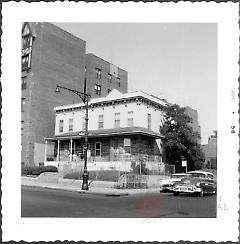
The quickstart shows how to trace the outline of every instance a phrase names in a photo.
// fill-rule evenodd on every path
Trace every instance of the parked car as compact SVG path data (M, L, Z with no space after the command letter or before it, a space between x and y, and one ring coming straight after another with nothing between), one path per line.
M186 177L186 173L175 173L177 174L172 174L169 179L165 179L160 181L160 192L172 192L172 188L174 184L174 183L179 181L183 178Z
M187 176L182 179L181 181L174 183L172 190L174 195L185 194L190 194L195 195L202 196L206 194L216 194L217 186L216 181L214 181L214 179L213 174L209 172L199 171L190 171L192 172L188 172Z
M186 174L190 175L194 177L196 177L204 179L212 179L213 181L214 177L214 176L211 172L203 171L197 170L199 171L190 171Z

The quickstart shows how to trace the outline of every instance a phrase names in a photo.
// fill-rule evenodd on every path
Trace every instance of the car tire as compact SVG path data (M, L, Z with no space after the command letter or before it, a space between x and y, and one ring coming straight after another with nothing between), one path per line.
M198 194L199 197L203 197L203 190L201 190Z

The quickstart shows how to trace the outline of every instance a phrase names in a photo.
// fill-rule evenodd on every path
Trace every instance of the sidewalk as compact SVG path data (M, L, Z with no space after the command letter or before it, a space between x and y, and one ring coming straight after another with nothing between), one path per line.
M115 182L94 181L90 184L89 189L88 191L84 190L81 189L82 185L82 180L72 180L59 178L57 181L53 182L45 182L41 180L40 181L38 177L35 178L31 177L26 177L22 176L21 179L21 185L26 186L40 187L52 189L64 190L77 192L84 193L89 193L106 195L113 196L125 196L129 195L140 194L159 193L159 189L157 188L139 189L117 189L113 188L115 183Z

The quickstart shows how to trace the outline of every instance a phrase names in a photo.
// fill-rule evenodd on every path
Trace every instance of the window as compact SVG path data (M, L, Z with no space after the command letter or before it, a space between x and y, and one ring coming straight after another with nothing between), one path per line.
M128 127L132 127L133 125L133 111L128 111L127 118L127 125Z
M131 153L131 139L129 138L124 138L124 149L126 153Z
M30 29L28 24L25 24L22 34L25 35L31 34L30 33Z
M73 130L73 118L69 119L69 132L72 132Z
M22 77L22 81L21 86L22 88L20 89L25 90L27 87L27 82L26 84L27 77Z
M94 88L95 92L95 94L100 95L101 95L101 86L96 84L95 84Z
M59 120L59 133L62 133L63 131L64 120Z
M24 121L21 121L21 130L25 129L24 128Z
M101 79L101 69L96 68L95 70L96 74L96 78L99 79Z
M104 127L104 116L105 115L101 114L99 115L98 116L98 129L103 129Z
M31 46L31 38L33 38L29 35L27 36L22 37L22 47L23 49Z
M120 82L120 77L117 78L118 87L120 87L121 83Z
M101 143L100 142L96 142L95 145L95 156L101 156Z
M108 88L107 93L110 93L111 91L111 89L109 89Z
M151 114L148 114L147 119L148 129L152 130L151 129Z
M22 98L21 103L21 109L22 113L24 110L24 106L26 102L26 99L24 98Z
M119 113L115 113L114 123L114 127L116 128L120 128L120 113L118 112Z
M25 69L30 67L30 63L29 60L30 62L29 55L24 55L26 56L22 56L22 69Z
M112 82L112 75L108 73L108 81L111 82Z

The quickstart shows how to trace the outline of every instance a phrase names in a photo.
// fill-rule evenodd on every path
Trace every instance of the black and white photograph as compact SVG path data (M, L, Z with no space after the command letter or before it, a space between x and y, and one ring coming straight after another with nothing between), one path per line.
M22 147L22 217L216 217L217 165L217 25L205 23L201 24L162 24L139 24L118 23L114 24L96 23L70 23L24 22L22 26ZM97 55L93 51L104 54L108 59ZM80 39L81 33L90 41ZM120 67L112 62L119 59ZM178 196L179 195L197 196L202 198ZM98 194L77 194L81 192ZM62 191L68 189L71 193Z
M212 229L213 224L222 228L230 221L236 225L231 232L237 234L238 206L238 125L238 58L237 19L231 18L226 23L219 18L222 12L237 14L237 5L230 2L225 10L221 4L189 4L165 6L127 3L120 7L117 3L77 4L76 11L72 4L46 5L35 4L30 6L14 4L5 6L6 20L10 17L6 14L20 6L24 10L34 10L29 16L22 13L17 17L16 39L17 63L14 82L2 72L3 89L8 81L15 84L15 89L10 83L7 95L3 95L3 115L7 101L12 100L6 116L14 117L15 130L5 134L12 126L4 124L3 131L3 188L7 170L4 165L11 163L10 176L15 164L18 170L8 180L12 189L17 185L15 199L3 190L3 199L9 197L18 205L5 229L13 222L20 227L15 240L37 241L48 240L84 240L87 233L87 241L102 240L152 241L205 240L230 240L228 234L218 234ZM33 17L39 7L45 9L50 6L45 19ZM32 225L32 234L27 234L26 227L37 223L46 237L41 236ZM69 9L69 17L61 18L64 5ZM229 29L224 26L233 24L233 36L225 34ZM149 19L141 17L143 7L147 7ZM160 228L165 232L162 239L155 239ZM113 21L103 17L111 9ZM121 19L121 13L129 7L126 19ZM157 14L156 8L165 15L154 19ZM85 9L84 16L79 17L76 12ZM52 18L50 9L56 9L56 17ZM172 237L169 231L170 225L177 236ZM196 237L197 229L207 233ZM114 7L118 6L120 12L114 16ZM136 9L136 16L131 16L134 4ZM111 233L102 238L106 229ZM3 59L3 67L10 64ZM50 234L49 226L56 226ZM176 18L170 18L180 9ZM19 179L16 183L12 183L15 176ZM4 158L6 148L9 159ZM214 9L216 16L209 17ZM78 228L85 232L81 237ZM3 48L3 58L8 50ZM92 20L88 17L87 13L92 13ZM138 231L132 230L134 223ZM68 230L65 234L64 222ZM120 233L126 231L124 238ZM101 8L105 13L98 13ZM152 236L144 236L144 232ZM10 142L16 137L15 143ZM14 219L15 212L18 217Z

